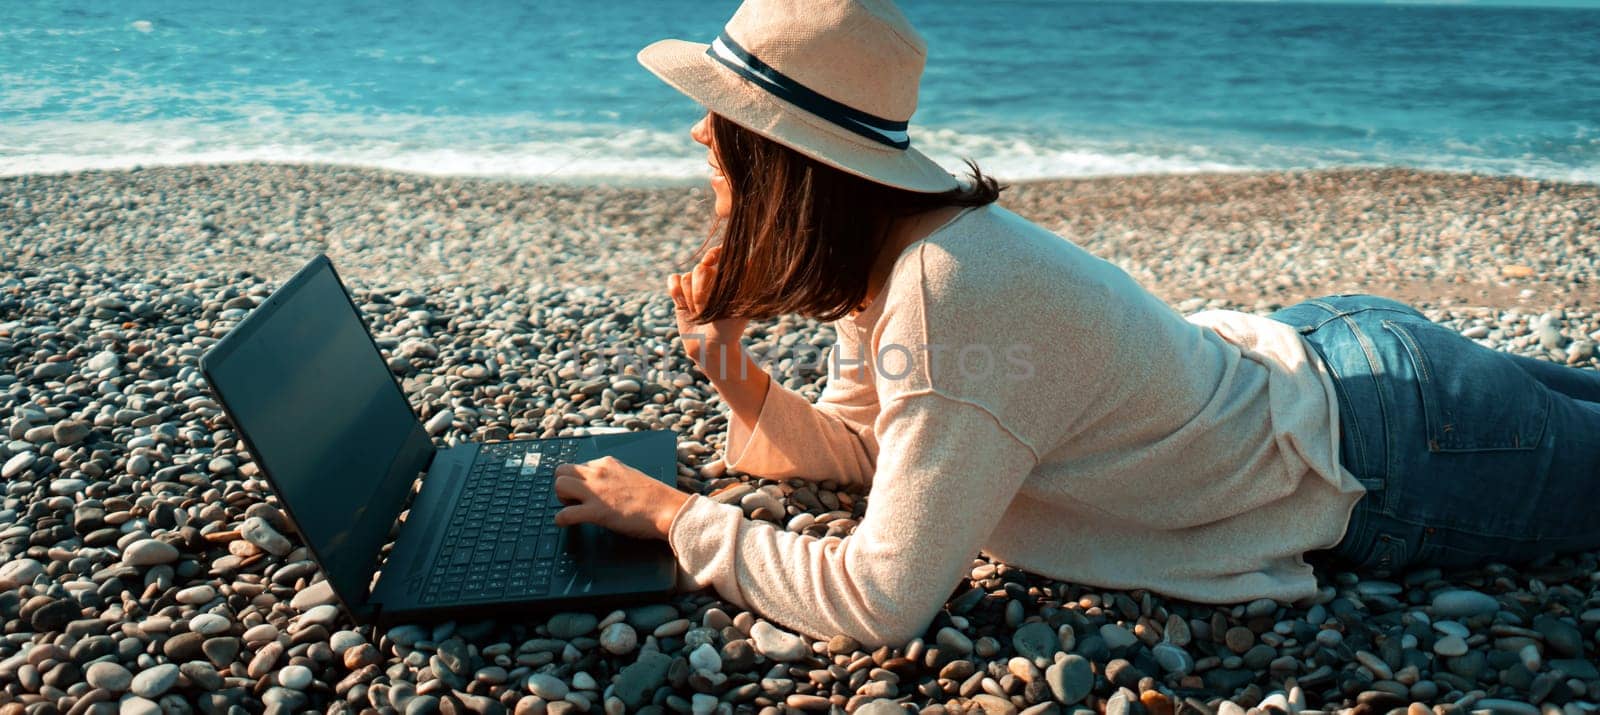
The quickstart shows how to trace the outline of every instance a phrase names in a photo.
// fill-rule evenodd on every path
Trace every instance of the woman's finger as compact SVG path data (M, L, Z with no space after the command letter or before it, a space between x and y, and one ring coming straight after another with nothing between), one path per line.
M590 501L594 496L593 492L582 479L569 473L557 476L554 484L555 492L558 498L565 503L582 503Z
M713 273L712 267L702 264L693 269L692 282L694 286L695 299L694 306L697 311L704 306L704 301L709 298L710 286Z
M683 297L681 285L681 277L676 273L670 273L668 279L668 292L670 298L677 308L683 308Z
M693 312L697 312L699 307L699 294L693 270L682 274L683 277L680 283L685 299L685 309Z
M597 523L603 512L597 505L586 503L582 503L564 508L557 512L553 520L558 527L566 527L582 523Z

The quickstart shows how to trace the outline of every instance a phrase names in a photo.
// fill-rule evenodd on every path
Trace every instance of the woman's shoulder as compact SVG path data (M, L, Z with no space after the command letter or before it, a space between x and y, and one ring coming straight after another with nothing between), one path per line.
M891 297L954 302L959 305L982 305L992 300L1010 300L1029 295L1040 298L1039 291L1063 288L1063 282L1097 260L1067 239L995 203L969 210L914 245L896 268L890 282Z

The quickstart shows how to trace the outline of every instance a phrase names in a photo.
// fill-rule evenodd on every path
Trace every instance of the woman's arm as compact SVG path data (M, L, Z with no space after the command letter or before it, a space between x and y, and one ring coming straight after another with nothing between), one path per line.
M788 532L765 522L744 519L741 509L696 495L685 501L669 525L668 539L691 586L712 587L724 598L784 626L817 638L845 633L866 645L900 644L922 633L948 596L1038 460L1033 452L983 407L927 390L895 397L879 418L882 449L865 516L851 536L818 538Z
M730 428L724 460L729 468L773 478L831 479L846 485L866 485L870 480L877 448L868 426L876 412L877 399L870 380L863 377L861 368L834 371L816 406L777 382L745 350L740 339L749 321L729 320L699 325L692 320L706 300L707 287L714 278L719 248L713 248L693 271L669 276L669 293L675 304L680 335L686 351L730 409ZM839 349L856 354L842 337Z
M832 375L815 404L770 378L760 409L751 417L730 405L730 420L724 462L729 468L776 479L834 480L845 486L869 487L878 455L878 443L870 426L878 411L877 395L872 384L859 380L853 371L839 371Z

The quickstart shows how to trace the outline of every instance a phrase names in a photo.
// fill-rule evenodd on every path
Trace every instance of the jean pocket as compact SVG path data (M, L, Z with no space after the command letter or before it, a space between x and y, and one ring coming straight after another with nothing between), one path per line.
M1462 452L1504 450L1530 450L1537 446L1544 435L1550 412L1550 392L1506 356L1463 337L1450 328L1424 320L1403 322L1386 319L1380 323L1400 341L1414 369L1424 415L1427 448L1431 452Z
M1359 554L1352 560L1358 571L1366 572L1385 577L1403 570L1413 561L1416 542L1403 534L1380 529L1364 554Z

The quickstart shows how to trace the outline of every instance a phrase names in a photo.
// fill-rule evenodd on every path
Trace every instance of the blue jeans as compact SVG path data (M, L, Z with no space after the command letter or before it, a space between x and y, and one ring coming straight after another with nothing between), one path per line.
M1430 320L1406 304L1374 295L1340 294L1305 301L1272 313L1271 318L1295 327L1330 367L1338 396L1341 421L1340 460L1369 491L1356 505L1345 538L1328 553L1315 552L1307 557L1330 556L1359 570L1386 573L1412 566L1464 567L1490 561L1518 563L1547 554L1600 548L1600 403L1600 371L1580 369L1490 349Z

